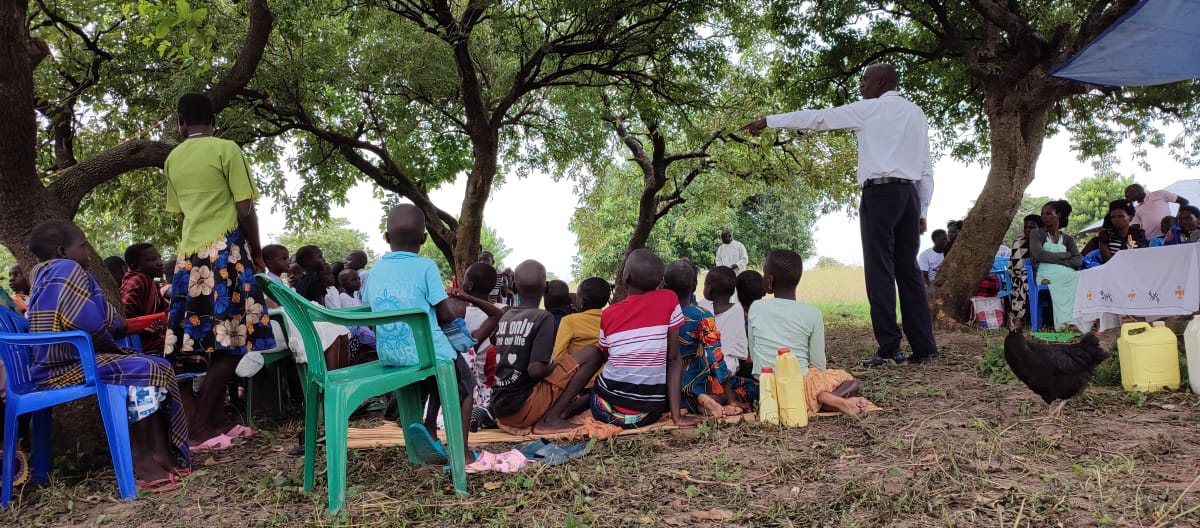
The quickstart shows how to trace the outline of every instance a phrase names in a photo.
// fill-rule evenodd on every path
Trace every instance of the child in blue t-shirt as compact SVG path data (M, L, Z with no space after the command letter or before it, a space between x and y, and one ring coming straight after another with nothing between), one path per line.
M437 265L430 259L419 256L417 252L426 239L424 213L412 204L401 204L392 208L388 216L385 238L392 249L373 265L363 289L363 299L371 305L373 312L417 308L428 311L435 355L437 359L454 361L457 374L464 435L463 451L466 455L467 471L471 473L492 469L496 463L495 455L483 451L478 458L465 447L471 414L474 377L462 356L456 350L474 346L474 340L464 331L465 323L453 315ZM376 327L377 349L380 361L397 366L408 366L417 364L415 345L410 329L402 322ZM431 401L422 432L419 424L413 424L410 429L436 449L441 447L434 439L439 403L435 386L426 391ZM484 310L496 310L489 302L453 289L455 296ZM461 341L459 346L452 345L451 339ZM431 454L427 462L437 458Z

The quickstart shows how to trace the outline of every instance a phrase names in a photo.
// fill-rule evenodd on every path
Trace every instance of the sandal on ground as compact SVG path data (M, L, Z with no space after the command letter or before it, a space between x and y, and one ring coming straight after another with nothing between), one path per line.
M256 431L240 424L236 424L224 434L230 438L250 438L256 435Z
M516 473L526 466L530 462L521 452L514 449L506 452L495 455L496 460L492 470L503 473Z
M174 468L170 471L177 479L181 481L189 478L194 475L194 471L190 468Z
M440 440L434 439L424 425L415 423L408 426L409 437L418 457L426 464L443 465L448 464L448 459L445 448Z
M226 450L233 446L234 443L232 438L224 434L219 434L198 445L190 447L191 453L202 453Z
M150 493L160 493L173 491L181 489L182 485L173 475L166 478L151 481L135 480L135 485L138 490Z
M495 470L497 462L497 455L487 451L480 451L476 456L476 461L466 465L465 469L467 474L473 474L482 473Z

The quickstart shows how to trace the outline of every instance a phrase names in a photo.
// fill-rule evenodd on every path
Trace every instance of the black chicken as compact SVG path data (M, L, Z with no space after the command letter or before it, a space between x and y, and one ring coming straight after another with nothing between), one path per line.
M1005 341L1004 352L1006 361L1018 379L1038 395L1050 406L1049 411L1050 416L1060 415L1067 400L1081 393L1087 385L1095 367L1108 358L1109 354L1100 347L1098 337L1093 333L1088 333L1077 343L1052 344L1048 343L1027 342L1019 328L1011 330Z

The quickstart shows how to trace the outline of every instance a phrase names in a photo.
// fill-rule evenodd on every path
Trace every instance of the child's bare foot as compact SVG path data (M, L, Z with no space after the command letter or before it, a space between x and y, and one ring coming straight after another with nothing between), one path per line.
M725 416L725 408L718 402L711 397L705 394L701 394L697 398L698 403L702 410L703 414L717 418L721 418Z
M724 416L728 417L731 416L736 416L742 414L744 411L740 406L733 404L723 406Z
M853 416L857 416L862 410L859 404L853 400L862 398L852 398L850 399L839 399L834 402L825 403L834 408L842 414Z
M863 413L867 411L871 404L871 402L865 398L861 397L854 397L848 399L856 405L861 413Z
M532 433L542 435L559 433L571 431L580 427L580 424L572 423L562 419L545 416L533 426Z

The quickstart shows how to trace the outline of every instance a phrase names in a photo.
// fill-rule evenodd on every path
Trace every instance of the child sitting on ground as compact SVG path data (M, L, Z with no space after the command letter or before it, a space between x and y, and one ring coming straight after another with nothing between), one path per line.
M683 324L683 316L675 292L657 289L663 280L664 268L662 261L648 249L639 249L627 254L624 270L619 279L626 289L627 298L602 311L598 348L609 356L595 385L591 400L592 414L597 421L628 429L647 426L656 422L668 411L672 421L678 426L691 426L702 422L702 417L681 414L681 391L684 365L679 353L679 329Z
M803 261L797 253L787 250L776 250L769 253L763 268L763 286L765 291L774 295L773 299L762 299L755 302L750 310L748 319L750 351L754 362L754 375L758 376L764 367L774 367L779 348L789 348L795 356L803 372L808 413L811 417L824 408L854 416L866 410L871 404L865 399L858 396L858 382L845 370L826 369L823 319L820 311L816 307L796 301L796 290L803 271Z
M731 301L735 293L737 276L730 267L718 266L711 269L706 276L703 293L704 299L696 303L702 308L712 313L721 336L721 343L727 368L732 373L737 373L741 360L748 358L748 345L746 331L745 313L737 303Z
M570 296L569 286L566 282L559 280L551 280L546 285L544 303L545 308L554 318L554 331L556 332L563 318L572 313L572 307Z
M577 288L577 295L580 305L580 311L566 316L560 321L555 339L553 361L559 361L563 358L571 355L585 346L597 344L599 338L600 322L602 311L610 299L611 289L607 281L598 277L591 277L581 282ZM587 387L591 388L599 374L597 371L587 383Z
M428 313L435 355L439 361L454 361L463 423L463 444L459 446L470 473L492 470L508 462L497 459L496 455L482 450L477 458L466 446L475 377L443 331L443 325L453 325L455 321L436 263L417 254L426 237L424 213L412 204L400 204L393 207L388 214L385 238L392 249L374 264L363 290L363 297L376 312L415 308L424 309ZM379 358L397 366L416 365L416 347L411 332L399 322L376 327ZM424 424L410 424L408 437L421 444L414 446L427 463L441 462L445 455L436 448L441 446L434 441L438 407L436 382L432 379L422 387L430 399L430 409L426 415ZM455 290L454 294L478 307L488 302Z
M95 278L85 270L91 252L85 236L75 225L65 221L50 221L36 226L31 233L29 249L41 262L29 271L34 278L27 317L33 333L81 330L90 334L95 353L95 375L101 383L129 386L128 418L137 488L148 491L168 491L180 487L178 479L189 473L190 459L187 422L171 362L163 358L120 349L112 339L125 333L126 328L116 309L105 300L104 294ZM78 353L69 343L33 346L34 362L29 375L40 389L62 388L82 383L83 372Z
M520 299L518 304L506 312L500 319L496 334L497 352L496 382L493 392L492 412L501 428L514 432L531 431L535 434L547 434L571 430L580 426L566 420L587 408L588 400L576 398L603 363L605 356L595 347L585 347L557 361L553 360L554 330L554 317L547 311L538 308L547 287L545 266L533 260L526 260L516 267L514 285Z
M679 331L679 353L685 362L682 384L683 405L692 414L700 412L718 418L737 415L750 408L746 402L748 396L744 389L734 387L735 377L727 367L723 356L722 337L712 313L693 302L697 281L695 266L688 260L679 260L667 266L664 278L664 288L676 293L684 321ZM738 390L743 391L739 398Z
M458 298L452 297L447 300L455 316L463 319L472 338L476 339L476 345L463 354L475 378L475 386L472 397L471 431L495 427L495 421L490 412L495 371L496 354L492 339L495 333L499 319L507 307L501 304L491 304L491 309L486 305L482 308L470 304ZM470 265L465 272L462 288L467 294L485 300L494 285L496 272L492 266L481 261Z
M745 316L748 316L752 304L765 296L765 291L763 281L763 277L759 272L752 270L747 270L736 276L736 293L738 301L744 312Z
M162 297L154 278L162 276L164 265L160 253L151 243L138 243L128 247L125 253L125 260L130 269L123 278L120 288L124 317L131 318L166 313L171 305ZM165 341L165 318L163 323L154 325L139 333L142 352L162 355Z

